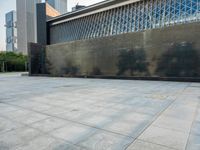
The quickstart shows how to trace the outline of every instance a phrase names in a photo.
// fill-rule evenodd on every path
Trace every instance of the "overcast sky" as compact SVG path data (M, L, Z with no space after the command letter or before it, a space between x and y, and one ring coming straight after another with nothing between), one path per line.
M6 36L5 29L4 24L5 26L5 13L6 13L12 10L16 10L16 0L0 0L0 50L5 50L5 40ZM85 6L91 5L95 3L97 3L101 1L104 1L102 0L68 0L68 11L70 11L72 7L78 3L81 5L87 5Z

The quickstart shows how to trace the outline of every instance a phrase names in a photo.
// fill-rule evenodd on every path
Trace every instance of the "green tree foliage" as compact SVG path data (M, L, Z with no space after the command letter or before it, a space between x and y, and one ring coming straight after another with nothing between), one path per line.
M130 76L134 75L134 72L145 72L149 69L147 69L148 63L146 61L146 55L144 50L142 49L135 49L131 50L122 50L119 56L119 61L117 65L118 65L118 71L119 69L118 75L121 75L125 73L123 72L130 71Z
M160 61L158 62L158 66L157 70L158 74L162 76L179 77L191 77L198 76L199 74L199 70L200 60L198 52L193 46L192 43L188 43L184 42L186 43L176 43L171 46L161 57Z
M25 71L26 68L25 65L27 62L27 56L24 55L11 52L0 52L0 72L4 70L5 71L9 72L16 71Z

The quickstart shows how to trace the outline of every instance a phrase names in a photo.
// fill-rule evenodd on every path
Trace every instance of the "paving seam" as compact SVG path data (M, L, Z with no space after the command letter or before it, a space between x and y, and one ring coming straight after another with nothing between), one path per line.
M190 136L192 133L192 129L195 123L196 116L198 115L198 111L200 110L198 110L200 107L200 97L199 95L198 100L199 98L198 103L195 109L195 113L193 117L192 125L191 125L189 134L185 148L185 150L187 150L187 149L189 142Z
M0 133L0 135L2 135L8 132L10 132L18 129L21 128L28 126L28 124L27 124L20 122L16 121L6 117L7 116L0 116L0 117L10 121L14 123L16 123L22 125L21 127L17 127L17 128L6 131L2 133ZM37 121L38 122L45 120L44 118L43 120ZM31 123L30 125L36 123L35 121L34 123ZM51 118L49 117L47 118L46 119ZM34 127L29 126L32 128Z
M93 126L86 124L76 121L68 119L63 118L56 116L51 115L41 112L36 111L29 109L19 106L7 103L4 103L12 106L18 106L16 107L22 108L26 110L30 110L34 112L42 114L47 116L56 118L67 121L78 124L93 128L104 131L108 132L122 136L127 137L133 139L135 139L133 137L118 133L107 130ZM3 118L7 118L7 119L9 118L5 117ZM43 120L45 120L44 118ZM38 122L40 122L39 120ZM23 124L22 122L21 124Z
M174 131L185 134L189 134L190 132L189 130L187 133L180 130L170 128L164 127L162 127L158 125L153 125L151 126L156 127L162 129L170 130ZM192 122L193 122L193 121L192 120Z
M165 145L153 143L153 142L146 141L141 139L136 139L139 141L152 144L155 145L163 147L174 150L180 150L178 149L172 148Z
M165 111L177 100L178 96L167 106L167 107L156 116L155 117L149 125L135 138L135 140L133 140L132 143L131 143L124 149L127 150L128 147L135 142L136 139L137 140L138 140L138 136L139 138L151 125L152 127L152 125ZM183 88L183 89L179 94L179 95L185 91L189 86L188 84L187 86ZM155 144L157 143L152 143Z
M26 127L31 128L38 131L42 133L42 134L39 135L30 140L29 142L33 140L38 137L43 136L41 135L46 135L55 139L57 139L70 144L80 147L80 146L69 141L65 140L64 139L52 136L49 132L45 132L39 129L32 127L31 124L26 124L18 122L6 117L2 116L1 117L11 121L11 122L15 122L21 124L22 126L15 129L9 130L0 134L0 136L7 133L17 130L21 128L22 128ZM18 146L22 146L27 145L25 144L23 145L16 145ZM60 128L60 127L59 128L55 128L55 129L51 131L53 131ZM33 124L36 122L32 123ZM63 127L65 126L64 124ZM46 119L48 119L47 117ZM45 120L44 118L43 120ZM64 120L63 118L62 120Z

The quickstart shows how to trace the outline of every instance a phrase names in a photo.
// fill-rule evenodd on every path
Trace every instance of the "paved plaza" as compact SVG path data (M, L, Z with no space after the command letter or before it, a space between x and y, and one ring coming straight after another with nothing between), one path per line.
M157 81L112 80L98 79L57 78L43 77L35 77L21 76L20 74L12 73L10 74L0 74L0 150L126 150L200 150L200 83L163 82Z

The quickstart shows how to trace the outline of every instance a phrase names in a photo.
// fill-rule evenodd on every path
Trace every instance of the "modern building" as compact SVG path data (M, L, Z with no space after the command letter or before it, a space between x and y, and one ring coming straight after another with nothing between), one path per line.
M46 6L46 15L47 19L46 17L47 20L53 18L53 17L57 17L57 16L61 15L57 10L53 8L50 4L46 3L45 6L46 4L45 8Z
M88 39L102 37L117 35L127 33L149 30L149 29L164 28L170 26L174 26L178 24L185 24L191 22L198 22L200 17L199 8L200 10L200 5L198 0L175 0L177 1L167 0L164 1L160 0L124 0L118 1L112 0L108 0L98 4L87 7L79 11L70 13L53 19L48 22L51 27L50 33L51 37L50 43L52 44L66 41L70 41L84 39ZM59 32L60 29L63 32Z
M41 53L43 60L45 66L48 73L59 76L62 75L69 75L88 76L92 75L117 76L135 76L144 77L148 76L153 77L200 77L200 0L112 0L108 0L81 9L76 11L70 12L54 18L47 21L47 34L42 35L46 37L46 43L38 52L43 49L46 53Z
M67 13L67 5L68 7L67 2L69 1L65 0L47 0L45 1L49 4L61 14Z
M41 2L41 0L16 0L17 12L17 29L18 47L18 51L24 53L22 54L27 54L28 48L28 44L26 43L32 42L36 42L37 40L37 36L36 15L36 4Z
M6 31L6 51L16 51L17 49L17 34L16 21L17 23L16 16L16 11L11 11L7 13L6 12L5 19L6 25L5 23Z

